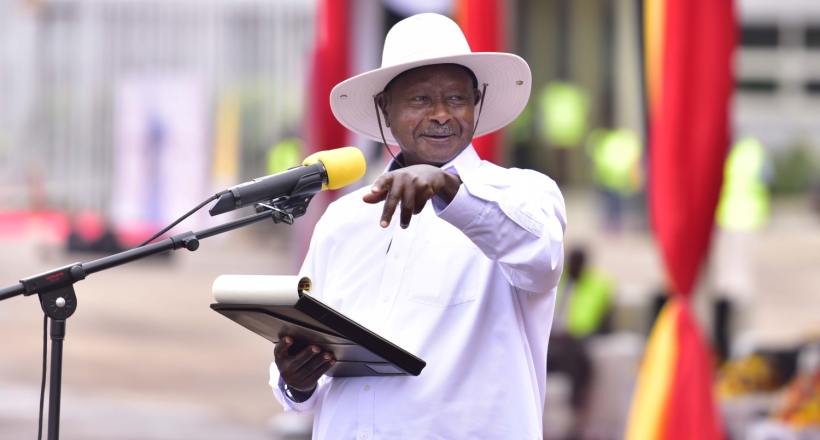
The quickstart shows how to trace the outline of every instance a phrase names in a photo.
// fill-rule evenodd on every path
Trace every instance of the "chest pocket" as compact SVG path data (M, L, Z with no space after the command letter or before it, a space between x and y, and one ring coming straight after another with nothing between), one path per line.
M456 244L429 244L416 261L412 271L408 298L412 301L439 307L448 307L471 302L477 298L477 284L476 253L477 249L471 246Z

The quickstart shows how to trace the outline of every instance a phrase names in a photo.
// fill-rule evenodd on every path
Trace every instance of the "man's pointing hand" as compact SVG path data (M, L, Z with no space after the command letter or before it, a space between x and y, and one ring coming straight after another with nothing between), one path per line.
M385 202L380 224L384 229L388 226L397 207L401 204L400 223L402 228L408 228L412 215L420 213L427 201L437 195L448 204L454 199L462 182L458 175L449 173L437 167L429 165L414 165L387 173L378 178L371 189L371 193L363 195L363 200L367 203L373 204Z

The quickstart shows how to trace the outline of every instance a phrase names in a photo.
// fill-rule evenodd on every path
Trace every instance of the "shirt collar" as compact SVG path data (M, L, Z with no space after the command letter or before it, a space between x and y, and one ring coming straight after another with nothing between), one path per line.
M471 143L467 148L460 153L456 158L442 166L441 169L448 171L455 168L456 174L458 174L476 169L480 166L481 160ZM398 169L398 167L395 160L391 160L386 169L385 168L385 173ZM402 157L400 152L397 157L398 158Z

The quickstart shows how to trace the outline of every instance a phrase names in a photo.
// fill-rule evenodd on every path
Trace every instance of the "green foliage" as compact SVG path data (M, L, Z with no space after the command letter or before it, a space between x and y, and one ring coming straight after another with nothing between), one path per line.
M799 143L785 152L784 153L773 156L774 174L774 179L772 183L772 191L778 193L791 193L808 191L816 179L818 169L816 160L811 151L810 146L804 143Z

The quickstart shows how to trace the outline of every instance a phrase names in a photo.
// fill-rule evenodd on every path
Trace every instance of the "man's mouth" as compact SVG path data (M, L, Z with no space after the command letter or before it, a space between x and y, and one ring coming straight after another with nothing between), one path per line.
M447 125L440 125L434 124L425 128L422 134L428 141L438 142L442 142L449 141L450 136L455 136L455 130L451 127Z

